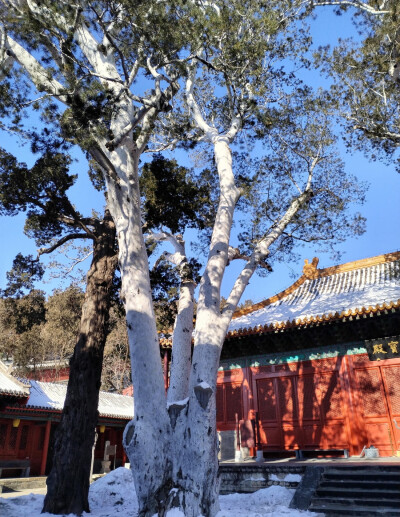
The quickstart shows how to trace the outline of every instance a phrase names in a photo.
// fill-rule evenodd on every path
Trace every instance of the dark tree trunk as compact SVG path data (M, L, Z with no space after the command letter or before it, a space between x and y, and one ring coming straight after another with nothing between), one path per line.
M89 512L88 496L92 449L98 417L98 404L104 347L106 338L106 330L110 305L112 284L117 264L117 257L115 249L115 227L110 214L106 211L104 219L96 230L96 240L94 241L93 258L87 277L87 283L80 325L80 334L70 362L70 374L65 403L60 423L56 433L54 448L53 465L47 480L47 493L42 511L57 514L73 514L81 515L83 511Z

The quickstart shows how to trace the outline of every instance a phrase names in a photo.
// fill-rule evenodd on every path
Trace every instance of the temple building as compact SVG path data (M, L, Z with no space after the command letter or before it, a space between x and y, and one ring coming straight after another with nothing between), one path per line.
M365 446L377 447L381 456L400 455L400 251L324 269L318 269L318 258L305 264L302 276L286 290L262 302L236 313L231 323L222 352L217 389L217 425L222 435L236 429L236 419L253 423L258 448L264 455L290 453L297 451L348 451L350 455L359 455ZM246 444L242 435L242 446Z
M400 456L400 251L324 269L318 269L318 258L305 264L302 276L291 286L275 296L236 313L231 323L223 348L217 382L217 425L225 457L235 456L235 447L265 455L293 455L297 453L342 453L359 456L365 446L378 448L380 456ZM59 422L67 388L66 384L29 380L22 382L11 376L7 367L0 362L0 476L25 474L42 475L49 473L54 432ZM117 445L117 466L124 463L126 459L122 446L122 430L133 415L132 397L100 392L98 438L95 451L95 463L102 459L106 442ZM160 349L167 389L170 342L165 340ZM50 366L45 365L46 378L53 378ZM14 472L3 465L18 468Z
M48 474L51 468L53 440L55 431L60 420L68 385L60 383L41 382L32 380L22 382L12 377L7 367L0 361L0 477L5 477L22 474L35 476ZM101 461L104 456L105 444L117 445L115 463L118 467L126 462L126 457L122 445L122 434L127 423L133 416L133 407L132 398L121 395L104 392L100 392L98 409L99 415L98 425L96 431L98 436L94 455L95 471L99 470Z

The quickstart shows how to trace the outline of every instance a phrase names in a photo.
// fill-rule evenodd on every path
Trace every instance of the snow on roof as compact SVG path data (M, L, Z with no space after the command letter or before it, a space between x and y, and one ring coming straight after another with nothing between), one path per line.
M26 407L30 408L51 409L61 411L63 408L67 389L67 385L56 383L34 381L30 381L31 385L30 396L28 401ZM104 392L100 392L98 409L100 416L106 417L133 418L133 401L132 397Z
M244 311L232 320L229 328L229 332L269 325L275 325L290 322L302 323L312 318L320 317L324 319L346 313L347 315L363 308L372 310L384 304L400 304L400 252L390 254L324 269L317 269L318 260L314 259L311 265L307 260L303 272L303 276L293 285L281 293Z
M0 395L10 395L22 397L26 397L29 396L29 384L24 384L11 376L11 374L6 366L0 361Z

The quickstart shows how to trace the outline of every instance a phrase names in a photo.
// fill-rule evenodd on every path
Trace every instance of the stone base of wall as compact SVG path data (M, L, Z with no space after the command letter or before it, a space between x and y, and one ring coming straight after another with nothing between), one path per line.
M220 494L225 494L237 492L242 493L250 493L274 485L279 485L288 488L296 488L301 480L306 467L291 467L287 466L283 467L252 465L239 465L220 465L219 473L221 480Z

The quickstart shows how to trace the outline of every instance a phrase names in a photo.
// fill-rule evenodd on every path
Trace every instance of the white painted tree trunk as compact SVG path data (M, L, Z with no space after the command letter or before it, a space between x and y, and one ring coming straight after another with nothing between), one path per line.
M169 406L170 417L173 424L172 447L172 479L175 490L175 503L181 507L187 517L196 517L200 515L212 517L218 512L219 507L218 496L219 492L216 417L216 381L220 355L229 320L220 314L220 288L228 257L229 242L234 210L239 194L234 182L230 149L227 138L215 136L214 148L217 167L220 179L221 194L206 267L201 281L197 311L193 353L187 399ZM185 398L186 393L182 391L178 398Z
M168 392L168 406L177 401L181 401L187 398L188 394L189 380L191 361L191 349L193 329L194 303L194 295L195 283L192 281L185 281L181 283L178 310L179 317L176 318L173 335L173 345L170 372L170 382Z
M169 406L170 414L176 422L173 427L172 456L172 475L173 485L176 490L174 503L182 509L187 517L196 517L200 515L207 517L213 517L219 510L218 496L219 492L217 446L216 413L216 382L220 353L226 329L220 322L221 318L206 311L197 316L196 326L204 329L198 334L196 332L189 389L189 397L179 405Z
M116 225L119 250L119 261L122 284L121 294L125 307L132 367L132 379L134 391L134 418L127 426L124 433L124 445L130 461L139 502L140 515L152 515L159 511L160 502L169 491L170 483L170 461L168 447L170 439L170 425L166 405L158 338L153 307L149 276L148 259L141 227L140 199L138 184L138 156L126 146L122 146L115 152L109 154L120 180L118 184L108 179L108 197L110 209Z

